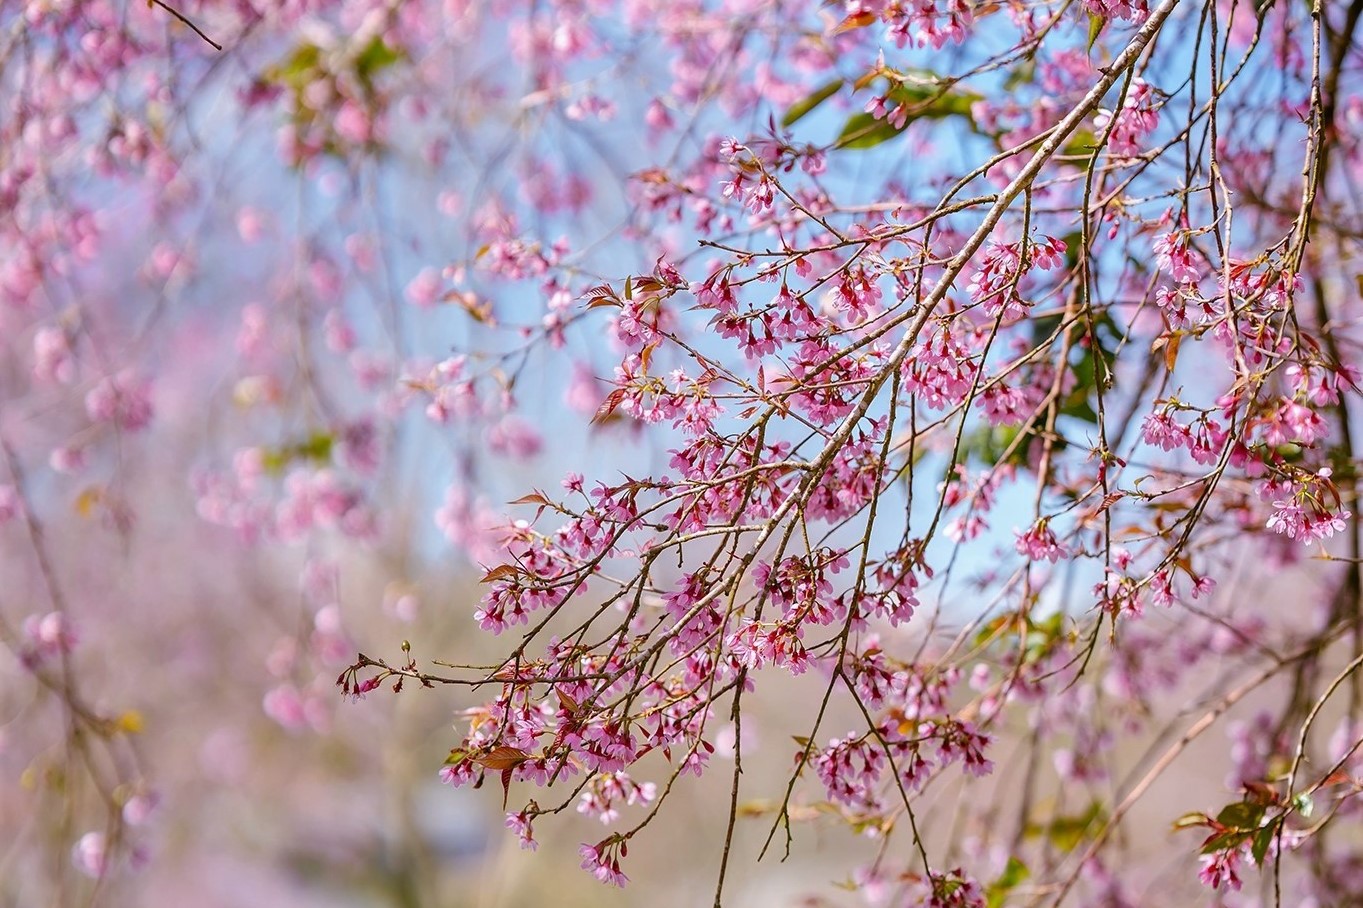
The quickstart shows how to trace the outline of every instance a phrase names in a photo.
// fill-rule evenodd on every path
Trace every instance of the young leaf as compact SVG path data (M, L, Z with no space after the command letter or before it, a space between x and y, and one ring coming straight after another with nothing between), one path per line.
M789 127L804 117L818 106L838 92L845 82L840 78L827 83L812 93L791 106L781 120L783 126Z
M623 400L627 392L625 388L617 388L609 393L591 420L594 425L608 420Z
M494 582L498 580L515 578L521 574L520 569L514 565L510 564L501 564L488 571L481 580L482 583L487 583Z
M1107 22L1107 17L1094 13L1090 13L1089 20L1087 43L1086 51L1091 52L1096 42Z
M1061 147L1057 155L1059 162L1087 171L1092 163L1094 150L1097 146L1098 140L1097 134L1088 129L1079 129L1074 132Z
M982 97L972 92L952 91L917 84L899 84L890 89L886 95L887 101L907 108L904 127L899 127L889 122L889 117L879 120L868 113L858 113L849 118L837 140L837 147L859 149L874 147L900 134L911 123L920 119L942 119L954 116L970 117L972 106Z
M1212 836L1204 843L1200 851L1203 856L1237 848L1250 837L1248 832L1239 829Z
M1005 903L1008 893L1030 877L1030 871L1027 866L1016 857L1010 856L1002 873L989 887L987 893L987 908L1001 908Z
M844 126L837 139L837 145L842 148L861 149L872 148L897 136L902 130L885 119L877 120L871 114L862 112L853 115Z
M356 73L358 78L367 85L371 83L373 76L382 70L391 66L401 59L401 53L387 44L381 36L375 36L355 60Z
M1189 812L1176 819L1173 824L1174 829L1183 829L1209 825L1209 818L1204 814L1196 812Z
M1253 838L1251 850L1256 865L1262 867L1266 856L1277 833L1278 828L1282 821L1280 817L1259 828Z
M1263 805L1243 801L1228 805L1219 812L1216 818L1217 823L1229 829L1247 830L1257 828L1264 815L1265 809Z
M864 11L847 16L831 33L837 35L869 26L877 20L874 13Z
M473 758L474 762L485 768L497 771L509 771L530 758L529 754L517 748L506 746L499 746L494 748L487 754Z

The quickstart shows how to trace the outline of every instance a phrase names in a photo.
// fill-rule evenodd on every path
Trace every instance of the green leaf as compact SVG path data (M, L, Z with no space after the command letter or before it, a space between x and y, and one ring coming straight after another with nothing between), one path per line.
M1035 81L1036 65L1034 60L1029 58L1025 60L1012 70L1004 84L1004 88L1010 92L1022 86L1031 84Z
M1045 656L1062 636L1064 631L1063 616L1058 612L1039 622L1026 619L1027 631L1022 640L1026 664L1034 664Z
M376 74L398 62L403 57L399 50L390 47L380 36L375 36L358 56L355 61L356 76L368 86Z
M1314 802L1308 793L1303 793L1298 795L1293 799L1292 804L1293 808L1304 818L1310 818L1314 810Z
M1263 817L1265 810L1263 805L1243 801L1228 805L1219 812L1216 818L1217 822L1228 829L1247 830L1257 829Z
M909 121L921 118L937 119L955 115L962 116L969 116L973 105L982 99L981 95L973 92L950 90L944 91L937 87L918 84L900 84L891 88L887 95L888 99L902 105L909 104Z
M1090 837L1089 829L1101 826L1106 820L1106 815L1101 802L1094 801L1082 814L1056 817L1044 824L1029 824L1025 831L1028 836L1044 835L1060 850L1067 853L1074 850L1079 844Z
M1291 442L1287 442L1276 446L1273 450L1275 455L1284 462L1291 464L1299 463L1303 458L1305 449L1301 445Z
M1249 838L1249 833L1241 830L1233 830L1213 837L1202 846L1200 853L1204 855L1212 854L1232 849L1237 848Z
M265 80L300 89L313 80L312 74L320 62L321 51L315 44L305 43L299 45L285 60L266 70L263 75Z
M1071 417L1093 425L1098 424L1098 414L1086 397L1076 397L1064 405L1059 411L1060 415Z
M879 120L865 112L855 114L847 121L836 142L838 147L858 149L871 148L897 136L910 124L919 119L942 119L955 116L970 117L971 107L982 97L972 92L950 91L917 84L900 84L891 88L886 96L888 101L908 108L904 128L891 123L888 116Z
M1095 13L1090 13L1089 18L1088 34L1086 51L1091 52L1107 21L1106 17L1100 15Z
M1251 849L1255 864L1262 867L1264 860L1277 832L1279 826L1282 822L1281 818L1277 818L1260 828L1254 836Z
M981 647L988 643L992 637L1013 621L1013 617L1008 614L1001 614L983 624L977 632L974 638L975 647Z
M1087 172L1092 162L1093 152L1097 145L1098 139L1097 135L1090 129L1079 129L1074 132L1058 151L1058 156L1067 159L1063 162L1071 166L1076 166Z
M853 149L864 149L874 147L897 136L901 131L886 119L876 120L871 114L862 112L853 115L847 122L837 138L838 147Z
M1030 872L1027 866L1015 857L1010 857L1004 870L996 884L1005 888L1013 888L1030 877Z
M1079 128L1072 133L1060 150L1061 154L1073 156L1090 156L1096 145L1098 137L1093 130L1086 128Z
M992 465L999 462L1004 453L1023 429L1016 426L1000 426L978 425L962 439L962 454L968 457L975 456L983 463ZM1026 463L1026 443L1021 443L1013 454L1013 463Z
M298 457L316 461L330 461L335 438L331 433L319 432L313 434L306 440L295 446L294 452Z
M1190 812L1184 814L1174 821L1173 826L1174 829L1182 829L1208 825L1208 819L1204 814L1196 812Z
M1009 892L1030 877L1030 872L1027 866L1017 858L1010 856L1006 866L1000 877L989 886L987 893L987 908L1000 908L1004 903Z
M316 432L303 440L277 448L268 448L263 451L262 465L266 472L273 474L280 473L291 464L299 460L307 460L320 463L325 463L331 460L336 436L325 432Z
M1034 345L1040 344L1053 335L1062 324L1064 318L1058 314L1051 316L1040 316L1029 320L1031 324L1031 340ZM1076 244L1070 242L1068 235L1064 239L1067 244L1067 257L1070 250L1075 248Z
M791 106L781 120L783 126L789 127L804 117L813 110L838 92L844 84L844 79L838 78L824 85Z

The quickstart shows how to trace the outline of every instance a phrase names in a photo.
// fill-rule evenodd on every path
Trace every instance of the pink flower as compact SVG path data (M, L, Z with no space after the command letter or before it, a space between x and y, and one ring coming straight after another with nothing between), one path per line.
M72 446L61 446L52 450L48 460L50 468L55 472L61 474L73 474L82 471L86 464L85 450Z
M259 241L264 235L266 223L266 215L254 207L244 206L238 210L236 218L236 226L240 237L244 243L253 244Z
M373 136L373 123L367 112L354 101L346 100L335 115L334 124L337 134L342 138L354 144L362 144L370 141Z
M1091 13L1105 17L1130 20L1137 23L1143 22L1148 15L1148 0L1084 0L1083 5Z
M1203 865L1198 875L1200 881L1205 885L1218 890L1223 884L1230 890L1237 891L1241 890L1242 882L1236 873L1236 867L1240 858L1240 849L1235 848L1201 856Z
M582 856L581 868L590 872L601 882L623 888L628 881L627 877L620 869L619 856L611 854L611 840L607 840L595 845L582 844L578 852ZM625 845L621 842L616 847L623 855Z
M533 818L526 810L516 813L508 813L505 822L506 827L517 834L522 850L537 850L538 844L534 838L532 826Z
M1095 124L1099 131L1112 127L1108 145L1115 155L1132 156L1142 153L1145 139L1158 125L1159 113L1151 86L1142 79L1133 80L1124 100L1122 108L1115 113L1103 111L1097 116Z
M645 122L652 130L663 131L673 128L674 122L667 108L659 99L655 98L650 103L645 113Z
M160 802L160 798L154 793L138 793L130 797L124 804L122 811L122 817L129 826L135 827L144 825L155 813Z
M1168 412L1149 413L1142 422L1142 438L1146 443L1166 451L1175 450L1188 444L1192 438L1188 428L1177 422Z
M26 618L23 624L23 632L25 641L22 658L26 666L32 669L42 662L73 651L78 641L78 637L70 620L62 612L51 612L41 616L31 615Z
M22 499L16 487L9 484L0 484L0 527L23 514L23 508Z
M1201 270L1191 251L1189 233L1185 230L1172 230L1157 237L1153 247L1157 257L1157 263L1160 270L1171 275L1177 282L1191 284L1198 282L1201 276Z
M986 903L983 891L978 883L968 878L959 867L947 873L930 872L931 894L920 903L926 908L984 908Z
M435 524L453 545L475 561L493 561L498 555L501 549L497 544L495 529L498 523L498 517L485 499L470 493L464 486L452 485L446 491L444 503L435 513Z
M488 444L492 451L516 460L525 460L533 457L539 453L542 447L542 437L527 421L514 416L505 416L492 427L487 436Z
M305 728L307 724L303 701L296 688L291 685L281 685L267 692L262 702L262 707L266 715L283 727L292 731Z
M330 717L325 702L314 692L303 692L293 685L286 683L269 690L262 701L262 708L266 715L288 731L295 732L310 730L320 733L326 732L330 724ZM362 690L366 683L371 691L377 683L375 678L361 684Z
M979 406L984 410L986 417L991 425L1019 426L1031 415L1032 399L1024 390L1010 387L1005 384L995 384L985 389L979 396Z
M1054 533L1049 527L1047 519L1043 518L1026 531L1014 531L1017 538L1015 547L1018 552L1032 561L1040 561L1045 560L1054 563L1067 556L1067 550L1058 540Z
M982 777L992 772L994 764L985 757L985 751L991 740L989 736L979 732L969 723L948 720L941 725L939 732L939 751L944 766L960 758L967 774L977 777Z
M352 351L355 347L357 342L357 336L354 328L339 310L333 309L326 314L323 323L323 334L328 349L335 353L344 353Z
M812 763L831 800L855 809L874 809L878 802L877 789L888 760L881 745L870 736L858 736L850 733L845 739L831 739L827 747L817 751L812 758Z
M1265 498L1272 497L1273 513L1266 522L1266 528L1291 539L1299 539L1305 544L1330 538L1346 529L1346 521L1352 516L1351 512L1341 507L1338 492L1331 480L1332 471L1328 467L1301 477L1294 483L1264 483L1259 490Z
M75 361L66 332L58 328L44 327L34 333L34 358L33 375L39 381L46 381L62 384L69 384L75 377Z
M109 859L107 842L103 833L91 831L82 835L73 848L72 859L75 866L85 875L98 880L105 876L109 868Z
M87 412L92 422L110 422L122 430L131 432L143 429L150 423L154 412L151 400L151 381L137 377L129 370L125 370L115 375L107 376L87 394L85 401Z
M563 398L565 405L578 414L594 414L600 406L605 395L602 389L605 383L597 379L589 363L575 362L572 366L571 377L564 391Z
M442 282L439 271L433 267L427 267L418 273L408 284L405 290L405 294L409 302L416 306L423 308L428 308L433 306L439 301Z

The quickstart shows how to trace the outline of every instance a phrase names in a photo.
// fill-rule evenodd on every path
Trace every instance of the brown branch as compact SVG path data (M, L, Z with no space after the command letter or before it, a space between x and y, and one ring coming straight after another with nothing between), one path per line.
M192 21L177 10L161 0L148 0L148 6L159 6L192 30L201 38L216 50L223 51L223 46L212 39Z

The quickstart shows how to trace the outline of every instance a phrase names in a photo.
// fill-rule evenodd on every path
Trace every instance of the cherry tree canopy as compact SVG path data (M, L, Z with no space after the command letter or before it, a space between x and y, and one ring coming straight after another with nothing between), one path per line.
M12 590L0 590L0 636L8 650L0 830L14 831L0 890L19 904L153 903L163 866L218 847L195 826L211 809L179 751L213 767L230 750L244 779L288 758L239 740L256 719L373 756L386 714L420 699L426 736L456 709L458 726L423 772L479 793L527 849L552 825L569 827L591 876L630 889L631 845L691 837L713 904L737 903L740 869L845 830L854 847L812 897L892 906L1354 905L1363 883L1358 794L1363 791L1363 552L1356 523L1363 155L1361 0L538 0L150 0L29 0L0 10L0 554ZM703 830L672 819L692 792L714 801ZM336 797L340 775L321 760L307 769L316 798Z

